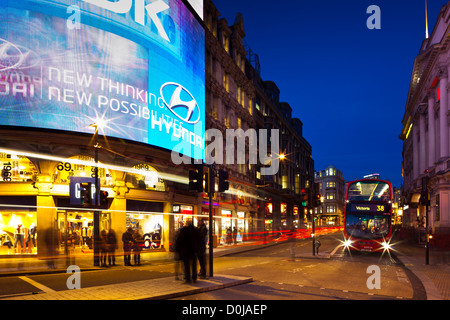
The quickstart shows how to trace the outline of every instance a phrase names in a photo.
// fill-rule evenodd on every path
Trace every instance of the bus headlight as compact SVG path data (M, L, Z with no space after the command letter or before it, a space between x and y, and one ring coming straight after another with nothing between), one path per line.
M381 244L383 248L385 251L389 251L391 248L391 246L389 242L384 242L386 241L382 242L382 244Z
M352 245L352 241L349 239L345 239L344 243L344 247L347 248L348 248Z

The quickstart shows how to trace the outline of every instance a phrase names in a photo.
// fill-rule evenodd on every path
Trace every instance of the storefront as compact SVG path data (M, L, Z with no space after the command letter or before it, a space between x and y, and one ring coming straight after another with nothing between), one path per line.
M272 203L266 203L265 206L265 231L272 231L273 229L273 207Z
M177 231L187 225L187 221L189 220L193 223L194 227L198 225L198 221L197 216L194 216L194 207L189 205L174 204L173 207L174 219L175 231Z
M237 214L236 224L237 228L237 235L236 239L238 243L241 242L242 242L247 238L248 230L248 224L245 218L245 212L241 211L238 211Z
M6 210L1 212L0 213L0 255L15 254L37 254L36 244L37 224L36 211L10 211Z
M59 253L64 254L73 253L77 255L84 254L89 254L93 253L93 229L94 211L74 211L68 210L66 211L57 211L57 219L58 245ZM106 212L101 212L99 216L100 220L100 230L110 231L110 213Z
M286 230L288 228L287 223L287 204L285 203L281 203L280 207L281 217L281 228L282 230Z
M140 214L132 213L127 213L126 218L126 222L127 228L131 227L134 233L137 233L143 240L143 250L152 250L157 249L164 248L163 233L163 227L164 223L163 214L139 213Z

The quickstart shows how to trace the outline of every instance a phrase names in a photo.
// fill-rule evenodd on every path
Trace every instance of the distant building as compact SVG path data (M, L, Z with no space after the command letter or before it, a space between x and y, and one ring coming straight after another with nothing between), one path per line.
M324 170L315 172L315 182L319 187L320 193L323 197L323 205L315 208L314 207L315 213L318 218L317 224L320 226L330 225L337 226L343 224L343 217L345 201L345 184L342 172L331 165Z
M434 233L435 245L450 245L450 169L449 146L449 90L448 79L450 72L450 44L449 40L450 32L450 3L443 6L437 18L437 22L430 37L423 41L419 54L415 59L407 99L404 116L402 121L403 127L399 137L403 142L403 161L402 166L404 186L403 195L404 199L403 222L403 228L409 230L411 238L417 241L421 239L419 231L425 225L426 207L420 204L419 200L422 187L422 178L426 176L430 178L428 186L431 204L428 209L429 219L429 225Z

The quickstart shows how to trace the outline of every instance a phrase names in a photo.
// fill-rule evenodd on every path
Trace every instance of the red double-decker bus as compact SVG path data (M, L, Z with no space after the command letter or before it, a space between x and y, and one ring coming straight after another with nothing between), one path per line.
M365 251L373 252L378 251L389 251L392 232L392 187L391 182L374 179L362 179L348 183L346 193L346 202L344 214L344 246L350 250Z

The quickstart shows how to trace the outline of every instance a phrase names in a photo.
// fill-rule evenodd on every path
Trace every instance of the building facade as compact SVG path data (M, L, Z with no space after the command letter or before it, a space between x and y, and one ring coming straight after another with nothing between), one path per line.
M226 228L236 220L238 233L241 228L249 239L266 231L290 230L302 226L305 218L300 199L300 189L313 183L314 162L311 155L312 148L302 135L302 124L300 120L291 116L292 110L288 103L279 101L280 92L274 81L263 81L260 76L257 56L244 44L245 31L242 15L238 13L233 24L229 25L225 18L221 18L219 13L212 1L207 0L205 4L206 46L207 127L221 130L224 140L227 132L240 129L244 132L255 130L258 135L258 146L253 152L259 153L260 139L267 139L266 150L272 150L272 129L278 129L278 150L267 154L269 161L271 156L279 162L279 168L275 174L263 175L261 170L265 165L259 160L256 164L250 163L250 152L246 152L245 163L238 164L236 157L234 163L225 163L215 167L226 169L230 175L231 185L230 192L217 196L217 210L215 214L222 218L219 234L224 238ZM245 143L246 150L250 150L250 142L246 138ZM259 136L260 129L267 131L267 136ZM232 215L230 221L225 217Z
M404 188L402 193L404 198L403 227L410 231L410 237L416 241L422 241L419 230L425 228L426 207L419 202L422 188L428 188L430 203L428 209L429 225L435 235L434 240L437 245L449 244L450 226L450 181L449 136L449 89L450 57L449 26L450 6L447 4L442 7L438 16L436 24L430 37L424 40L414 63L404 116L402 121L403 127L399 137L403 142L403 176ZM422 185L424 176L429 178L428 186Z
M44 6L35 14L27 14L19 3L4 11L10 16L4 18L11 33L6 32L8 50L24 52L29 30L34 30L28 41L40 49L56 45L60 52L69 51L64 60L40 59L45 53L30 51L31 60L19 59L16 65L0 66L0 101L3 107L0 119L0 156L3 163L0 184L0 255L27 254L47 257L50 238L56 239L57 253L93 256L94 237L102 231L115 230L118 242L118 255L122 254L122 234L130 227L144 237L144 253L166 258L170 253L176 232L190 219L196 225L202 220L214 230L214 245L229 244L228 230L237 230L233 243L255 239L268 232L302 227L309 209L301 207L299 198L302 188L313 185L314 162L311 156L312 148L302 135L302 122L291 116L292 110L289 104L279 101L279 91L274 82L262 80L252 64L254 56L249 55L243 41L245 32L242 15L238 14L232 26L222 18L212 2L205 0L203 16L206 29L192 17L186 33L170 14L191 14L181 1L173 1L180 7L161 18L167 34L157 28L136 26L136 21L126 21L130 25L107 23L89 13L99 11L90 4L82 8L83 19L92 18L92 26L82 26L85 33L72 33L60 11L44 12ZM213 164L214 170L225 169L229 174L230 189L225 193L214 193L213 202L214 226L209 225L209 199L207 194L189 191L189 171L194 168L192 163L178 160L196 158L210 142L206 129L214 129L221 134L224 159ZM234 132L236 140L242 139L239 129L244 133L252 129L278 129L280 134L266 137L269 149L277 136L279 149L269 153L263 163L250 163L251 143L245 139L245 160L240 162L235 151L231 162L225 161L227 133ZM107 192L107 196L97 209L84 203L82 183L91 183L98 166L99 190ZM195 99L197 106L189 103L192 113L182 114L171 101L189 101ZM159 77L148 77L154 75L181 75L183 84L167 79L156 85L152 82ZM276 159L281 163L274 175L262 175L262 169ZM12 25L26 18L32 27L25 30ZM95 38L104 39L95 46L87 40ZM198 125L192 125L200 116L202 110L205 115ZM118 56L114 55L116 44L123 48ZM36 26L50 28L45 32L39 31ZM155 69L142 74L147 65ZM33 42L45 35L49 36L38 43ZM97 190L91 188L91 202ZM179 48L183 45L196 45L192 48ZM205 41L203 51L201 44L203 32ZM33 64L21 68L20 62ZM99 130L101 121L107 123ZM82 38L87 33L91 38Z
M27 3L0 2L1 33L0 76L0 156L2 161L0 183L0 255L47 256L54 244L57 253L92 256L95 238L103 231L115 230L120 255L122 250L122 234L130 227L144 238L144 251L156 256L169 254L174 234L187 216L202 220L202 203L198 196L189 192L187 186L189 165L176 165L171 151L182 146L175 154L201 158L204 127L204 29L200 21L182 1L174 1L160 16L162 27L155 28L130 16L116 13L113 7L102 8L95 4L84 3L79 7L80 21L72 24L66 2L57 0L45 1L45 5L36 3L31 9ZM190 114L181 114L171 102L178 92L181 101L193 101ZM93 188L98 167L99 188L108 194L97 208L90 204L99 190ZM91 182L91 198L82 196L90 190L81 187Z
M315 174L315 183L318 184L319 192L323 199L323 204L320 206L315 208L315 213L318 218L317 222L319 226L339 226L343 224L344 218L343 220L345 201L345 183L342 172L331 165L324 170L316 171Z

